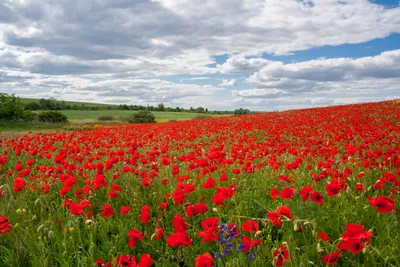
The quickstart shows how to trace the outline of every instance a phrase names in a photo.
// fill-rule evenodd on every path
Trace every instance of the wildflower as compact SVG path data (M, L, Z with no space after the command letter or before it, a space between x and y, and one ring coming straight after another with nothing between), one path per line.
M273 257L272 264L276 266L282 266L286 265L286 261L290 260L291 258L291 257L288 251L284 246L282 243L279 248L274 250L273 253Z
M172 222L173 224L173 226L176 232L183 232L187 230L188 228L187 224L186 223L186 219L181 216L179 214L174 217Z
M322 257L322 262L323 262L328 265L333 265L335 266L339 258L340 251L339 249L334 252L326 255Z
M107 218L111 217L114 213L114 212L110 204L106 203L106 205L105 203L103 209L100 214L100 215L105 218Z
M189 236L188 236L186 232L178 232L171 234L167 239L167 245L173 247L191 246L191 240Z
M256 221L252 220L248 220L243 223L242 228L244 231L252 233L256 233L258 231L259 227L258 223Z
M129 212L131 208L129 207L131 206L121 206L120 210L120 214L123 215L124 215Z
M316 203L322 205L324 204L324 196L318 192L312 192L311 196L311 200Z
M307 201L312 192L312 187L313 186L309 185L304 187L299 191L299 193L302 197L301 196L301 201L305 202L306 201Z
M375 198L368 198L369 203L373 206L377 207L376 211L382 213L388 213L395 209L394 203L395 203L393 198L391 198L384 196L379 196Z
M353 224L350 224L346 225L346 232L342 234L342 240L338 245L338 247L342 250L346 252L349 250L353 253L351 254L357 254L362 251L364 247L368 246L370 242L370 239L373 233L372 231L364 231L364 227L363 225Z
M198 267L209 267L213 266L214 260L212 256L208 253L205 253L196 257L195 266Z
M136 229L132 229L128 234L129 239L128 244L129 247L132 248L134 247L137 242L138 241L143 239L145 237Z
M150 216L149 210L150 212L150 206L148 205L146 205L142 207L140 217L142 223L144 223L144 224L149 222L150 218L151 214Z
M1 216L0 217L0 234L5 234L10 231L11 227L11 225L7 217Z

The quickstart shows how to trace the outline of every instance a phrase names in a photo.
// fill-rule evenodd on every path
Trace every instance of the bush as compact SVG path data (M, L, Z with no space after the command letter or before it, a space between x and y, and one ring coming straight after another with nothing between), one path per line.
M26 110L40 110L41 107L39 103L35 102L31 102L31 103L26 104L24 108Z
M98 117L97 120L100 121L112 121L114 119L113 116L109 115L105 115Z
M15 121L22 120L23 118L23 106L21 103L19 98L14 95L15 94L9 95L4 93L0 93L0 120L9 121Z
M127 121L131 123L155 123L155 119L154 114L149 111L143 110L135 113L127 118Z
M29 121L29 122L37 120L38 116L38 114L34 112L27 110L26 110L22 113L22 117L23 121Z
M38 118L38 120L42 122L53 123L67 123L68 121L67 117L63 114L57 111L47 111L39 113Z

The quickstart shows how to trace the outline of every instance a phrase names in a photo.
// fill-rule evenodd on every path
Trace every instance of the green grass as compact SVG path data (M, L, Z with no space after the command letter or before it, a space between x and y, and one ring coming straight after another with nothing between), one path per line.
M67 125L65 124L58 124L40 123L34 122L36 123L30 122L26 123L16 123L0 122L0 133L6 131L19 131L40 130L46 130L61 129Z
M115 110L94 110L96 111L88 110L63 110L59 112L61 112L67 116L69 120L73 122L83 120L97 120L98 117L107 115L112 116L117 120L122 116L127 116L135 113L135 111ZM164 122L172 120L189 120L194 118L198 116L198 113L178 112L152 112L155 117L157 122ZM207 116L217 117L221 115L211 114L207 114Z

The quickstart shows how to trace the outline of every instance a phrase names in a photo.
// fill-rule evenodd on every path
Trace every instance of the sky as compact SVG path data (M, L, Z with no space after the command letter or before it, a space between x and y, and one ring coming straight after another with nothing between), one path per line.
M160 103L170 107L203 107L212 110L231 110L242 107L255 111L269 111L387 100L400 98L400 9L398 0L151 0L0 0L0 92L15 94L21 97L48 98L52 97L65 100L117 104L156 105Z

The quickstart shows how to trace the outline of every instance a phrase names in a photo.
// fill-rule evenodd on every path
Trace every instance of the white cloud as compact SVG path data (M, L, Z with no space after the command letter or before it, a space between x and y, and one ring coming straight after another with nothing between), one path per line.
M278 88L290 92L308 92L325 90L340 86L344 87L345 81L352 82L375 79L379 82L380 80L400 77L400 50L386 51L374 57L367 57L356 59L344 58L321 59L289 64L284 64L281 62L275 62L262 68L247 79L247 83L264 88ZM356 85L350 84L346 84L351 88L356 87ZM364 84L367 88L375 83L369 84Z
M251 75L247 80L254 88L246 93L239 90L233 91L235 103L239 99L273 98L275 102L298 93L317 100L312 94L346 88L357 91L359 87L372 88L382 80L395 79L399 76L399 51L386 52L376 57L357 59L321 59L293 64L286 64L261 58L262 53L281 55L326 45L354 44L385 37L393 33L400 33L400 7L388 9L365 0L342 1L330 0L297 1L293 0L206 0L201 3L191 0L134 1L130 0L58 0L26 0L22 1L2 0L0 6L0 91L28 90L33 94L46 94L74 92L76 98L84 100L84 94L78 94L87 89L91 98L97 99L107 85L109 95L104 100L123 99L122 95L143 89L142 96L133 96L134 101L187 101L181 105L190 105L195 97L201 95L204 102L226 101L222 105L232 105L224 98L214 99L220 97L214 86L170 83L164 80L166 76L179 75L204 75L190 79L195 81L208 75L230 74L234 76L221 82L220 86L232 86L241 80L236 76ZM227 62L217 64L214 56L227 54ZM381 97L375 89L371 89L377 98ZM388 88L395 88L390 82ZM144 82L147 78L153 82Z
M249 58L249 59L242 56L233 56L229 58L228 58L226 62L222 64L217 64L217 68L220 73L251 73L256 71L269 64L273 63L273 61L268 60L261 58Z
M234 86L238 84L237 80L235 79L230 79L232 80L227 79L223 79L222 81L223 82L218 85L221 86Z

